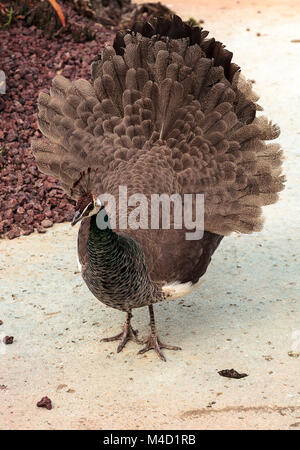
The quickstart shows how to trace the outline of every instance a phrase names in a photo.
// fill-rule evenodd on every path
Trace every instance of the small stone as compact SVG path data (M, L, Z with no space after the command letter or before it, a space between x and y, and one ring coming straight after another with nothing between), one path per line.
M4 211L3 217L5 218L3 219L12 219L14 217L13 210L9 209L11 210L8 210Z
M47 409L50 410L52 409L52 403L51 399L50 399L46 396L44 397L39 401L39 403L38 401L36 406L38 407L42 407Z
M231 369L226 369L224 370L218 371L219 375L224 376L222 377L233 378L238 379L243 378L248 376L248 374L242 373L241 374L236 371L237 370Z
M13 198L12 198L8 200L6 204L6 208L8 209L12 209L16 208L16 207L18 204L17 200Z
M13 343L14 339L14 337L12 336L5 336L3 340L4 344L8 345Z
M20 230L16 228L12 228L8 233L7 235L8 239L13 239L20 236Z
M12 142L16 140L18 136L17 132L11 129L8 133L6 138L7 142Z
M51 227L53 224L53 222L52 221L48 219L43 219L41 223L42 227L47 228Z

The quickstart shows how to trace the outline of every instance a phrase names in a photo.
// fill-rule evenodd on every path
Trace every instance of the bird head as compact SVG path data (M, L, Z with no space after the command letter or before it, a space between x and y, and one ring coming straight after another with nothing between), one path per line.
M103 207L103 206L99 198L93 196L93 195L90 191L89 193L79 198L76 204L75 211L71 224L73 226L84 218L89 217L98 213Z

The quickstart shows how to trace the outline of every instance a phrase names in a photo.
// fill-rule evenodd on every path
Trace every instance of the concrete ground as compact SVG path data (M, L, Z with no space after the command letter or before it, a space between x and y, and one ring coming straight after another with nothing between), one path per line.
M34 235L0 243L0 318L4 322L0 329L1 336L12 335L15 339L12 345L0 345L0 429L237 429L300 429L300 348L299 255L299 177L300 163L299 94L300 6L298 1L229 1L172 0L172 7L185 18L205 19L205 27L235 53L234 59L250 79L254 79L265 111L282 129L281 142L287 157L285 168L288 178L287 187L277 205L266 208L266 226L262 233L249 236L234 236L224 239L212 262L200 288L187 298L155 306L160 336L169 343L182 346L182 352L165 351L167 363L160 362L153 352L137 357L138 346L130 342L121 354L116 354L116 343L100 343L101 337L118 333L124 318L122 313L105 307L90 294L76 270L76 230L65 224L55 226L44 235ZM135 310L133 322L144 336L148 331L147 310ZM238 380L221 377L217 371L231 368L247 373L247 377ZM52 411L36 407L36 402L46 395L53 399Z

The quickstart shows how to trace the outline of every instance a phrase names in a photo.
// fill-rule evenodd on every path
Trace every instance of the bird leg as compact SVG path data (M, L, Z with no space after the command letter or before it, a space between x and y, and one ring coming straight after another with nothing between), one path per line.
M143 354L148 351L152 349L156 352L161 360L166 361L166 359L162 352L163 348L171 350L181 350L181 347L173 346L162 343L159 338L157 334L155 323L154 313L152 304L149 307L150 321L150 325L151 331L150 336L143 342L147 345L137 353L139 354Z
M134 330L131 326L131 321L132 315L131 311L127 312L127 316L126 321L123 327L123 331L115 336L101 339L101 341L105 342L116 341L114 340L119 340L121 341L118 346L117 349L117 353L119 353L125 346L127 342L131 340L137 343L141 344L142 342L137 338L138 330Z

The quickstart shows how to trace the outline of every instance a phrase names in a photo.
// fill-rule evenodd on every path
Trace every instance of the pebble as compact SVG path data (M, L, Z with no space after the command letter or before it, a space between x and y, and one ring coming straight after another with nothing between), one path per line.
M42 407L47 409L50 410L52 409L52 403L51 399L46 396L45 397L41 397L43 398L38 402L37 402L36 406L38 407Z

